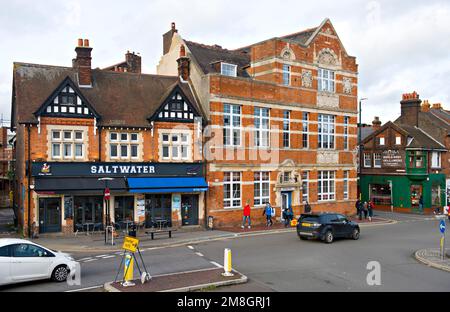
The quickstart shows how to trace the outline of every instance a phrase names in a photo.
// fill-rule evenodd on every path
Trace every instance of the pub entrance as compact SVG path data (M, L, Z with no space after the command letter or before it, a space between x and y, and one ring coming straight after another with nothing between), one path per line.
M50 233L61 232L61 198L39 198L39 233Z
M182 224L183 226L194 225L198 225L199 221L198 220L198 195L182 195L181 200L181 210Z

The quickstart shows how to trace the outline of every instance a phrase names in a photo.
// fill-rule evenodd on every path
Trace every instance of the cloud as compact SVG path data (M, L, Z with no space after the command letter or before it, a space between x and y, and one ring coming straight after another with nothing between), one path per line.
M184 38L208 44L218 44L228 48L236 48L319 25L327 17L331 18L348 53L356 57L359 65L359 94L370 99L364 103L363 121L370 122L376 113L384 121L395 119L400 111L399 103L402 93L416 90L423 99L428 98L433 102L441 102L449 108L450 42L449 38L450 20L450 3L445 0L431 0L426 2L419 0L374 1L352 0L319 0L312 2L289 0L281 2L270 0L251 1L233 0L194 0L188 1L166 0L136 0L132 2L97 0L43 1L11 0L3 2L0 14L0 35L3 41L0 51L0 113L9 114L11 97L12 62L21 61L55 65L70 66L77 38L89 38L93 47L93 66L101 68L122 61L127 50L140 52L143 57L143 68L145 72L154 73L162 52L162 34L168 30L171 22L176 22L180 33Z

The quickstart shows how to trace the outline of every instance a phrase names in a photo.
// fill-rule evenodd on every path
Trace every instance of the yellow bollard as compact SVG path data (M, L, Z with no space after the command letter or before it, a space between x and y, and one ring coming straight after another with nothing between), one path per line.
M224 271L226 272L222 273L222 275L227 277L230 276L234 276L234 274L230 272L232 272L232 257L231 250L227 248L224 251Z
M124 287L135 286L135 283L132 282L133 278L133 274L134 262L133 256L129 254L126 254L125 258L124 273L124 279L126 281L122 284Z

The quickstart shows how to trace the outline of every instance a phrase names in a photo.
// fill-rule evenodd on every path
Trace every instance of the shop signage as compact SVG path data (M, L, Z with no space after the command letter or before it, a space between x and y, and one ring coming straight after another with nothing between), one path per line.
M403 157L399 150L384 150L382 153L382 163L383 167L402 167L403 165Z
M172 209L177 210L181 209L181 195L179 194L173 194L172 197Z
M178 176L203 176L203 163L196 164L176 163L116 163L112 162L106 163L80 162L80 163L48 162L34 162L32 165L32 176L45 177L100 177L111 176L124 177L133 176L137 177Z

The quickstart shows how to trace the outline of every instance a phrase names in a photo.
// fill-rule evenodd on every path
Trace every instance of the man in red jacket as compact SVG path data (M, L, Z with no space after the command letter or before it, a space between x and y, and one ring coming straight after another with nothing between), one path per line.
M248 219L248 227L250 230L251 226L251 220L250 215L251 209L249 203L249 201L247 200L243 210L243 223L241 227L241 228L245 228L246 219L247 221Z

